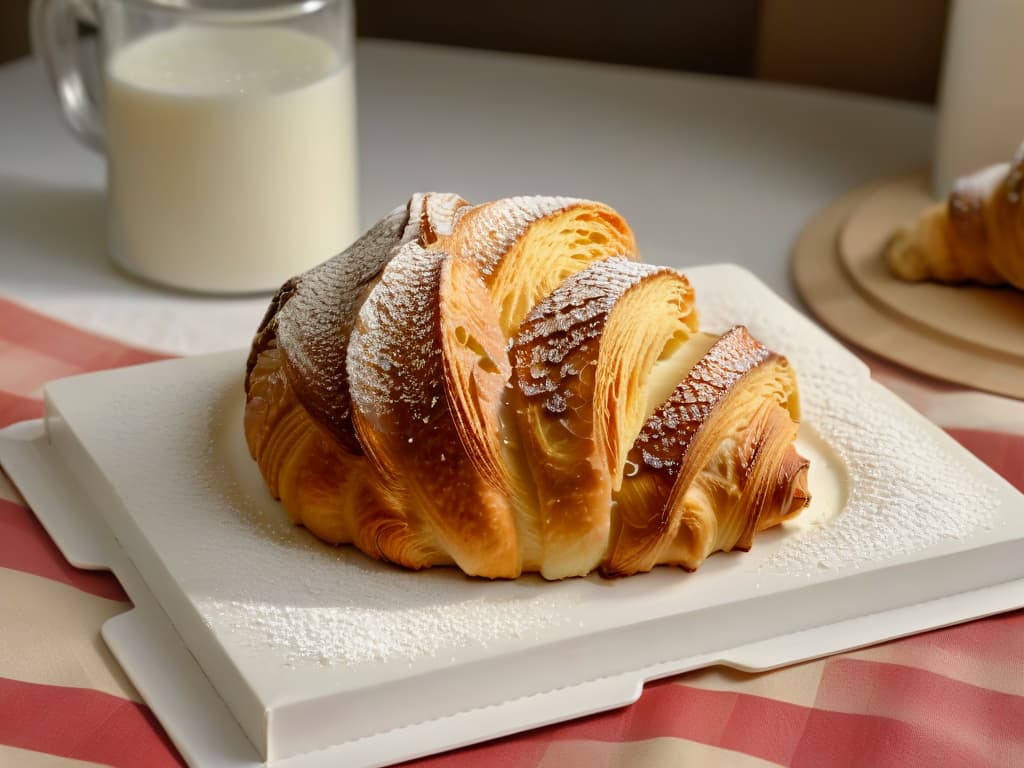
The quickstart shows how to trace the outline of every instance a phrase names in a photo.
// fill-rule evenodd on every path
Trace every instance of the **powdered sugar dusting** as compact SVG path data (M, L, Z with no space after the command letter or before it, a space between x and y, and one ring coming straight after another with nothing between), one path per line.
M389 260L399 242L407 217L406 207L402 206L391 212L341 254L310 270L287 284L278 295L281 302L276 314L269 315L254 344L254 353L266 347L276 335L279 348L285 351L290 367L298 374L291 380L297 395L305 408L349 449L358 452L351 423L351 404L348 391L346 360L347 341L363 291Z
M511 348L511 355L517 372L516 385L526 398L543 396L545 409L552 413L561 413L566 410L574 383L584 365L597 359L599 339L611 310L627 291L646 278L664 269L616 257L602 262L597 262L567 278L558 288L531 311L521 325Z
M698 271L692 274L704 327L717 333L740 322L768 347L788 356L798 376L803 416L840 457L855 478L844 510L825 525L805 530L786 539L763 567L781 573L803 574L819 569L839 569L916 552L945 539L961 539L992 523L999 503L991 488L968 469L956 456L957 446L936 439L928 424L906 418L905 408L895 396L869 379L867 369L820 329L811 328L778 297L768 292L752 275L740 270L727 270L707 279Z
M450 236L453 232L455 220L455 212L471 204L455 193L430 193L426 198L425 213L433 231L438 237Z
M657 408L645 424L634 445L634 451L639 451L639 457L631 455L633 462L641 461L648 467L655 470L666 470L674 476L685 457L693 436L734 384L746 373L769 357L771 353L748 333L744 327L732 329L715 342L705 355L698 361L684 380L675 388L667 401Z
M441 353L438 335L438 292L444 252L424 250L418 243L409 243L402 247L384 270L380 279L363 305L349 345L349 375L352 400L362 415L378 423L392 415L397 407L413 419L428 420L439 398L444 398Z
M1010 171L1010 163L1000 163L986 167L966 176L957 179L953 187L954 196L964 196L982 201L993 193Z
M485 278L494 272L504 255L531 225L536 221L584 201L568 197L523 196L509 198L484 204L460 211L457 220L460 232L460 239L467 251L476 261Z
M409 203L409 221L402 239L403 244L408 242L417 241L423 246L435 242L438 238L450 236L454 228L456 212L471 205L471 204L456 193L446 193L430 192L414 194Z
M288 665L355 666L384 662L409 661L510 640L541 638L545 630L565 623L575 601L566 590L537 589L533 581L493 583L472 581L461 577L448 568L412 573L371 562L348 549L332 550L314 543L287 547L287 558L303 562L295 574L298 583L281 584L266 578L264 569L252 568L245 595L209 601L207 611L217 623L252 648L271 647L279 649Z

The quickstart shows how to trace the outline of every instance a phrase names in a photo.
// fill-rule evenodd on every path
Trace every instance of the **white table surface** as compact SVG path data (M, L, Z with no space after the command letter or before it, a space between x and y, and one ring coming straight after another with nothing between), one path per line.
M788 251L806 220L841 194L863 183L928 165L932 149L934 116L928 107L860 96L732 79L381 41L361 41L357 53L362 223L366 226L418 190L452 190L476 202L514 194L566 194L603 200L620 210L634 226L645 261L676 266L730 261L749 267L787 300L800 305L789 280ZM39 64L25 59L0 68L0 293L77 325L148 347L179 353L212 351L247 345L269 297L203 297L167 291L135 281L110 267L104 253L103 159L78 144L63 125Z

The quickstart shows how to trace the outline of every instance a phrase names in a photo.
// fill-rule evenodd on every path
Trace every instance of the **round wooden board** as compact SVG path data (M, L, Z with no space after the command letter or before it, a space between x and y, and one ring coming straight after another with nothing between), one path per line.
M838 252L843 266L860 291L884 310L924 329L999 355L1005 355L1016 359L1024 376L1024 293L1008 287L994 288L968 284L953 286L932 282L910 282L894 278L883 259L883 249L892 231L902 223L910 221L931 203L925 174L916 174L884 184L876 188L853 209L843 226L838 241Z
M994 349L990 336L979 345L977 334L950 333L948 314L909 310L886 292L864 288L845 266L840 249L845 227L861 207L896 184L907 190L908 178L882 182L850 192L819 213L806 226L797 241L792 256L792 272L797 291L817 318L835 333L859 347L911 369L942 380L1024 400L1024 360L1012 349ZM891 230L906 220L907 210L892 206L892 216L872 216L877 235L850 230L857 246L873 240L879 248ZM924 288L940 306L958 301L962 288L914 284L908 288ZM983 302L974 310L984 316L983 322L1015 322L1018 335L1024 327L1014 312L999 321L999 311L991 310L992 302ZM865 227L867 223L863 218L857 226ZM936 317L943 321L935 328ZM936 298L934 288L942 289ZM1009 292L996 291L1001 297ZM884 279L875 273L877 282Z

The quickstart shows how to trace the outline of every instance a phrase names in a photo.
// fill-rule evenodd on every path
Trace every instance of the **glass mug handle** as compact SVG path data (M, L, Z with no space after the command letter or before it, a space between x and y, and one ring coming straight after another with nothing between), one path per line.
M98 10L94 0L32 0L30 26L33 49L43 58L50 81L59 101L64 120L83 143L100 152L105 149L101 115L95 85L87 82L80 65L80 54L83 48L80 44L79 23L84 22L98 27Z

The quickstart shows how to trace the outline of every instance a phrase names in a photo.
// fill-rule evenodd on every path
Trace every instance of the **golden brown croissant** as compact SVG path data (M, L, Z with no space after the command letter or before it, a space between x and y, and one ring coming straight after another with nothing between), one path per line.
M550 580L590 573L626 575L671 562L694 570L712 551L750 548L754 534L795 514L807 503L807 462L793 450L799 415L795 377L787 363L737 327L721 338L699 332L693 289L680 272L638 263L632 231L619 215L603 204L566 198L513 198L473 207L455 195L427 194L394 211L343 254L284 285L274 298L253 344L246 379L246 438L270 489L293 519L330 543L351 542L368 555L414 568L453 563L470 575L498 578L537 571Z
M1011 163L992 166L957 181L947 201L928 207L913 224L897 231L886 246L886 259L893 273L909 281L935 280L946 283L976 282L988 285L1007 284L1024 291L1024 148L1023 144Z

